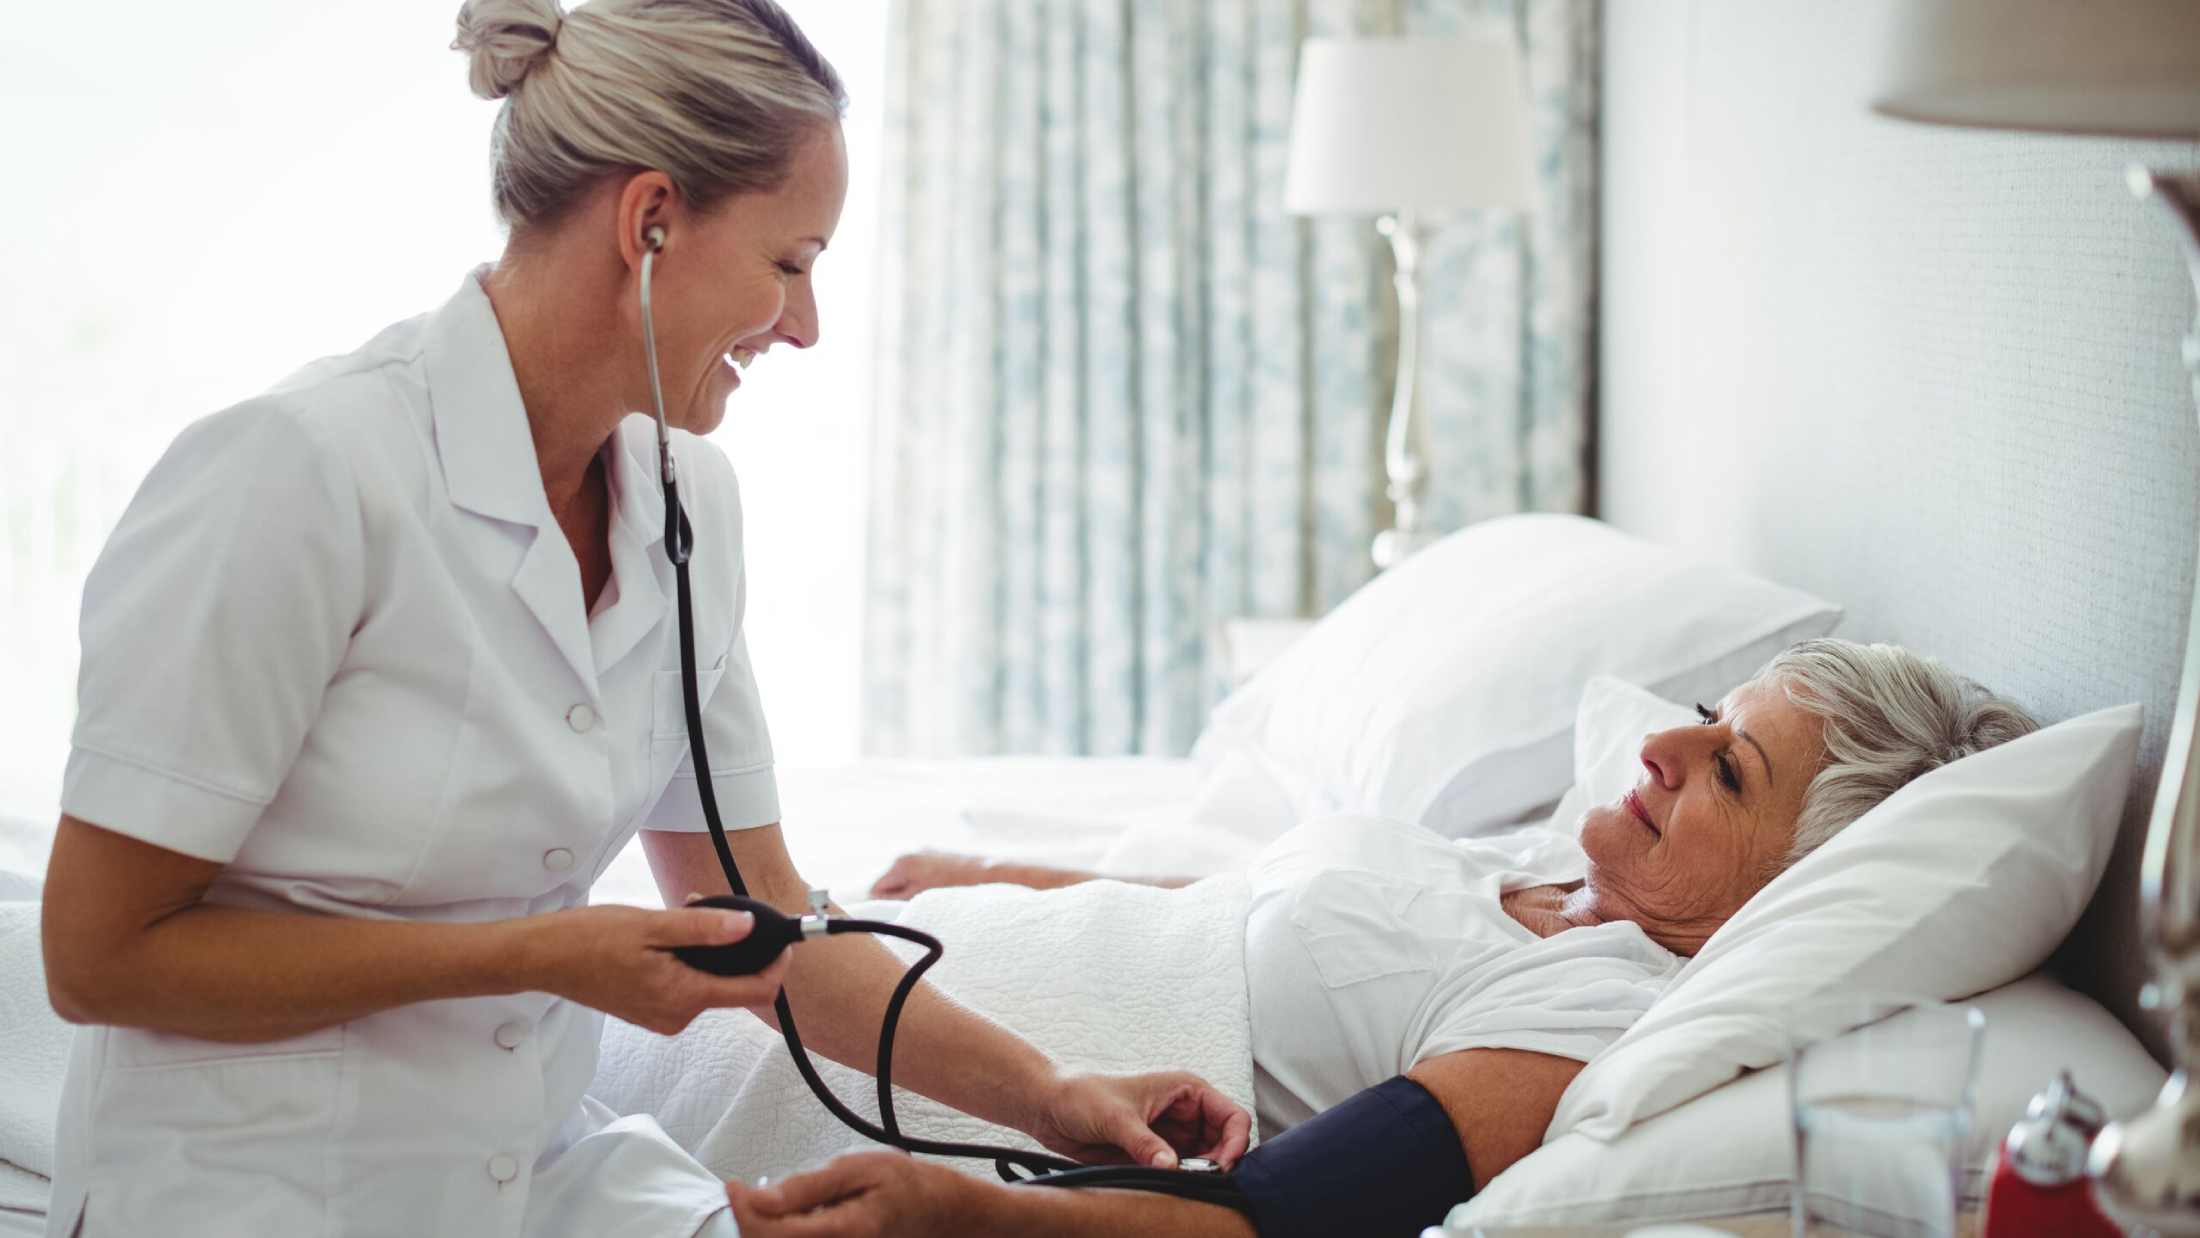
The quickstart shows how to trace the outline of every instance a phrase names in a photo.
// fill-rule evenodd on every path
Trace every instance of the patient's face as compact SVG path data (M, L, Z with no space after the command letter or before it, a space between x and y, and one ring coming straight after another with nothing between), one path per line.
M1625 797L1585 813L1580 840L1591 862L1586 885L1600 918L1633 920L1668 948L1690 954L1777 871L1789 845L1806 788L1824 764L1820 719L1792 703L1777 683L1751 681L1724 698L1703 723L1650 734L1642 741L1640 779Z

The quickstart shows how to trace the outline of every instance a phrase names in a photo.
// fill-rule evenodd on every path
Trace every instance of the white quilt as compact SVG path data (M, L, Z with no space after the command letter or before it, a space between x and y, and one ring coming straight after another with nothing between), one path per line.
M947 946L944 958L927 976L954 997L1017 1032L1067 1068L1117 1073L1181 1068L1198 1074L1251 1111L1251 1049L1242 928L1249 888L1241 875L1225 874L1177 891L1103 881L1045 893L1004 885L930 891L905 904L870 904L850 913L892 919L936 934ZM746 1181L814 1167L836 1153L871 1145L824 1111L799 1077L777 1032L742 1010L709 1014L672 1038L609 1019L592 1095L619 1113L651 1113L675 1140L721 1176ZM895 1108L904 1131L932 1138L1037 1147L1028 1139L897 1088ZM876 1121L876 1091L870 1076L818 1057L820 1073L849 1107ZM993 1175L991 1162L948 1161L980 1177Z
M0 1209L43 1209L53 1167L55 1137L54 1120L73 1030L53 1013L45 989L39 935L40 905L34 901L0 901Z

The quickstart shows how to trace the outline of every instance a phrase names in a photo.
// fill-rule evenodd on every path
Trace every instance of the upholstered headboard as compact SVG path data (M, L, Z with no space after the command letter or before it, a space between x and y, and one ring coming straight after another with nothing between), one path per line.
M2135 926L2137 857L2177 683L2193 579L2200 436L2177 345L2195 310L2171 229L2122 187L2125 163L2200 169L2200 147L1932 130L1873 117L1866 102L1892 0L1830 6L1810 0L1615 0L1608 8L1604 94L1603 336L1599 433L1600 514L1626 529L1718 555L1847 605L1846 636L1892 640L1932 654L2053 720L2119 701L2144 701L2148 728L2118 851L2100 895L2058 960L2068 979L2101 999L2161 1054L2161 1031L2134 1006L2144 961Z

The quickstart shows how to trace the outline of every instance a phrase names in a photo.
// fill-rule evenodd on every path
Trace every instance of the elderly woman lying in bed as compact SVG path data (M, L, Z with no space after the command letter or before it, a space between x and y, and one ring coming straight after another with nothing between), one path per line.
M1584 1062L1639 1017L1688 956L1775 875L1925 770L2028 732L2035 725L2019 710L1929 661L1895 647L1818 639L1789 649L1691 725L1644 737L1639 782L1616 801L1587 811L1576 841L1552 830L1452 843L1415 827L1346 819L1300 827L1257 861L1245 934L1258 1117L1268 1144L1318 1113L1307 1134L1376 1088L1404 1088L1455 1135L1474 1189L1538 1146L1560 1096ZM1244 1217L1212 1205L1128 1193L1011 1190L889 1153L860 1153L763 1190L729 1187L743 1234L1254 1233ZM1028 869L1002 871L959 857L904 857L886 891L1011 878L1042 887L1087 879L1090 874ZM1332 1150L1299 1162L1334 1169Z

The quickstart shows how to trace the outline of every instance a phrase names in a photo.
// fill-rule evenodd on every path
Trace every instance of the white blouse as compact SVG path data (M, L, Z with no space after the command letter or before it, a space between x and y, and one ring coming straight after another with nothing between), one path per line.
M186 428L144 482L91 573L84 594L79 709L62 808L89 823L224 865L206 899L237 906L368 919L477 923L581 906L595 877L639 828L702 829L686 733L653 423L632 416L606 444L612 575L593 616L584 608L577 563L551 513L503 334L476 271L440 311L393 325L353 354L316 362L269 392ZM617 1119L582 1096L594 1073L602 1015L542 992L413 1004L275 1043L223 1044L132 1028L89 1028L78 1035L63 1102L51 1233L69 1235L81 1209L87 1234L687 1235L724 1202L722 1184L646 1119ZM719 450L682 433L675 445L694 531L697 644L713 785L729 829L778 821L770 748L741 632L745 588L737 483Z
M1246 933L1257 1113L1264 1139L1434 1057L1471 1048L1510 1048L1586 1061L1640 1017L1685 961L1656 944L1631 922L1606 923L1541 938L1502 909L1505 891L1580 880L1586 860L1570 836L1542 828L1454 842L1417 826L1376 817L1332 817L1302 825L1272 844L1255 864Z

